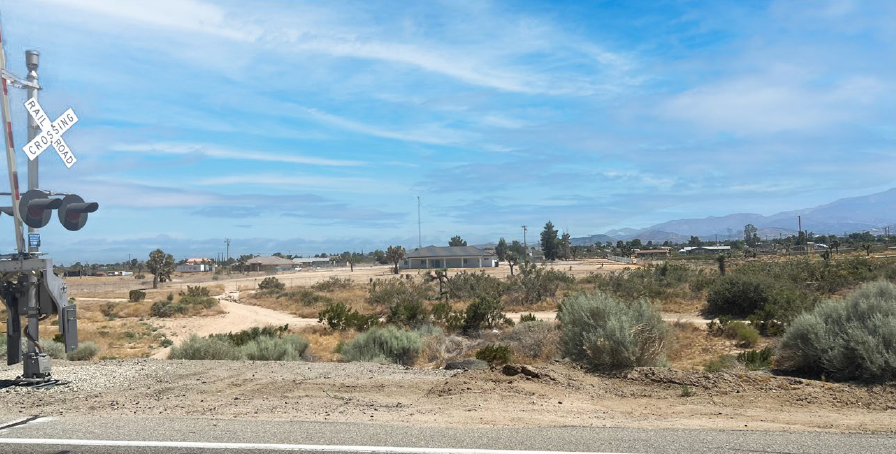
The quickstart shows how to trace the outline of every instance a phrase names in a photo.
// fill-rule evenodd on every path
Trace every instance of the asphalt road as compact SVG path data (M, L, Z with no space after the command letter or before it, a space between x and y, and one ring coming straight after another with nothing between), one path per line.
M252 453L278 451L352 453L368 452L445 454L450 453L483 454L519 452L686 453L750 452L773 453L896 453L896 435L868 435L815 432L779 432L568 427L530 429L413 427L378 424L332 423L285 421L195 419L158 417L103 418L73 417L0 420L0 453L55 453ZM293 409L292 417L301 416L301 409Z

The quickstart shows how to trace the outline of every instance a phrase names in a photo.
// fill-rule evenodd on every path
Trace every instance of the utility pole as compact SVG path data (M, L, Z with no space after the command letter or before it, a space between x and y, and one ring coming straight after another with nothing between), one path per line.
M229 249L231 243L231 239L227 238L225 238L224 242L226 246L226 248L225 261L229 261L230 258Z
M422 248L422 244L421 209L421 200L419 194L417 197L418 225L418 248Z
M527 227L528 226L524 225L522 227L524 235L524 246L526 251L527 257L528 255L527 234Z

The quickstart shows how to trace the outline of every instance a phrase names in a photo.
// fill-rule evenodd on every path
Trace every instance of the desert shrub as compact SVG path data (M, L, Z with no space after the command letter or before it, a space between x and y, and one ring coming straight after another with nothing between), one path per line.
M659 299L666 299L676 297L683 298L688 296L688 284L698 273L685 265L664 263L660 265L651 265L647 267L613 272L607 274L593 273L579 280L583 283L595 284L598 289L609 293L626 300L631 300L640 298Z
M725 371L737 367L738 363L736 358L731 355L721 355L716 358L711 360L704 365L704 370L711 373Z
M7 339L5 334L1 335L0 336L0 359L6 358L7 354Z
M193 306L206 309L213 307L218 304L217 300L210 296L209 288L198 286L187 286L186 292L179 292L179 304L183 306Z
M470 304L465 310L462 331L466 334L473 334L484 328L493 328L502 323L506 323L509 321L503 312L503 306L499 298L479 297Z
M433 305L430 311L433 322L438 323L445 323L452 310L451 306L445 302L440 302Z
M87 342L79 343L78 347L67 355L68 360L73 361L85 361L93 359L99 353L99 348L94 342Z
M511 362L512 352L509 346L501 344L491 344L482 348L477 351L475 357L480 360L485 361L491 364L505 364Z
M510 278L508 284L507 298L508 304L515 306L533 305L554 297L562 285L569 285L574 283L575 279L570 275L561 271L524 263L520 265L520 271L517 275Z
M655 366L664 363L670 332L657 311L644 298L628 303L600 291L589 294L579 293L565 298L561 304L558 316L561 323L560 347L563 353L573 360L595 369L615 369L642 366Z
M146 296L145 292L141 290L130 290L129 293L129 298L128 298L130 302L139 302L144 300Z
M214 337L202 338L194 334L190 336L187 340L172 348L169 354L168 358L174 360L178 359L183 360L239 360L243 359L243 354L239 347L219 337Z
M510 346L515 356L541 360L549 360L555 357L560 334L557 328L550 323L543 321L527 321L517 325L501 340Z
M388 323L410 327L417 327L430 323L430 315L422 300L410 300L408 301L401 301L394 304L389 307L389 311L386 317Z
M710 315L725 315L737 317L749 318L760 330L769 334L776 334L797 315L812 307L814 303L810 295L793 287L784 287L777 281L767 276L741 273L727 275L718 279L709 290L705 312Z
M305 288L299 288L289 291L281 292L277 295L277 299L287 299L288 301L300 304L304 306L312 306L322 304L330 304L333 300L331 297L317 293L315 291Z
M266 294L272 294L277 293L281 291L285 288L285 284L281 282L275 277L265 277L258 285L258 289L259 293Z
M882 281L862 285L846 297L844 301L829 300L819 304L813 311L798 316L789 327L782 338L778 352L781 365L785 368L818 374L837 379L886 380L896 378L896 285Z
M742 348L753 347L758 341L759 337L759 333L753 326L741 321L733 321L730 317L724 316L719 318L718 322L714 320L707 324L708 332L713 335L723 337L737 341L737 346Z
M773 349L769 347L766 347L760 350L751 350L739 353L736 358L737 362L741 363L749 370L760 370L769 368L771 364L771 359L774 353Z
M287 324L280 326L276 326L270 325L262 327L253 327L235 333L231 332L224 334L213 334L208 338L221 340L238 347L243 346L254 340L264 337L281 337L288 331L289 325Z
M527 313L529 314L521 314L520 317L520 323L531 322L533 322L538 321L537 317L533 314L531 313Z
M308 341L294 334L290 334L279 337L262 336L250 341L241 347L242 352L246 359L261 361L296 361L301 360L309 345Z
M469 273L465 271L457 274L447 281L447 290L449 298L454 299L469 300L481 297L485 297L500 298L504 292L506 284L496 277L482 273Z
M328 279L314 284L310 287L315 291L326 292L331 292L341 290L350 289L352 285L352 280L349 278L340 278L336 276L332 276Z
M143 274L138 274L134 275L134 277L135 279L140 280L144 279L147 277Z
M186 306L176 305L168 301L155 301L150 308L150 313L153 317L166 318L174 317L174 315L186 313Z
M374 314L368 315L362 315L357 310L350 308L341 302L329 304L325 309L319 312L319 323L325 324L330 328L334 330L342 330L353 329L359 331L363 331L379 324L379 316Z
M409 279L377 279L371 281L368 290L368 301L371 305L378 306L388 307L409 302L423 301L431 299L433 295L433 291L431 286L424 283L419 283Z
M115 309L116 311L116 304L112 302L105 302L100 308L101 314L109 320L114 320L116 317Z
M65 351L65 346L61 343L52 340L44 339L39 340L41 348L41 352L45 353L54 359L66 359L67 355ZM23 340L23 352L27 348ZM4 344L4 350L5 348L5 342Z
M375 327L360 334L342 347L341 355L345 361L360 361L391 362L406 365L411 365L423 349L423 344L420 334L412 331L399 330L393 326Z

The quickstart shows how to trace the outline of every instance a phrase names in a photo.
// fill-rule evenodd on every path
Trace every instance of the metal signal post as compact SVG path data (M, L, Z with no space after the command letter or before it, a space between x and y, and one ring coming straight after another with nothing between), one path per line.
M25 61L28 72L26 80L7 72L3 42L0 36L0 77L3 87L1 98L10 185L11 206L0 207L0 213L11 215L14 223L17 249L16 253L0 255L0 297L7 309L7 365L23 362L24 373L14 383L21 385L44 385L56 383L51 377L50 357L42 351L38 322L58 313L59 328L66 353L78 347L76 312L75 306L69 302L65 281L54 273L53 261L40 252L40 238L38 230L49 223L53 210L57 210L59 219L64 228L73 231L80 230L86 223L88 215L98 209L97 202L85 202L79 195L61 193L40 189L38 155L48 148L54 148L68 169L77 161L60 135L77 122L77 117L71 109L51 123L37 100L39 89L38 78L39 54L35 51L26 51ZM28 157L28 191L20 195L7 86L27 89L28 100L24 103L29 115L28 128L28 143L23 149ZM26 248L23 223L28 226L28 243ZM23 331L20 319L23 315L28 320ZM26 350L23 356L22 347L23 333L25 338Z

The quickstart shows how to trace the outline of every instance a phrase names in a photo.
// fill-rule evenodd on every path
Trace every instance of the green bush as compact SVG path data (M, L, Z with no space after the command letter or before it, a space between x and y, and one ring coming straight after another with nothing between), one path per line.
M333 330L342 330L353 329L359 331L363 331L379 324L379 316L374 314L368 315L363 315L341 302L329 304L325 309L319 312L319 323L323 323Z
M512 354L511 349L509 346L501 344L491 344L493 345L488 345L482 348L477 351L475 357L480 360L488 362L490 364L505 364L511 361Z
M500 298L504 292L506 284L496 277L482 273L470 273L463 271L450 278L447 282L447 291L450 299L469 300L481 297L485 297Z
M689 296L688 286L690 282L704 283L697 278L702 276L702 270L695 271L685 265L668 263L660 265L652 265L642 268L636 268L632 270L617 271L606 274L600 273L593 273L578 281L587 284L595 284L598 290L605 291L625 300L632 300L640 298L658 299L685 298Z
M518 274L509 279L509 289L506 294L509 305L517 306L537 304L555 296L562 285L569 285L575 283L575 278L568 274L561 271L524 263L520 265Z
M144 300L146 296L145 292L141 290L130 290L129 293L129 298L128 298L130 302L139 302Z
M410 327L418 327L430 323L430 315L422 300L401 300L390 306L387 316L387 322L398 325Z
M298 289L282 292L277 295L277 299L286 299L291 302L298 303L304 306L308 307L321 304L330 304L333 300L331 297L317 293L315 291L305 288L296 288Z
M527 313L529 314L521 314L520 319L520 323L533 322L538 321L537 317L533 314L531 313Z
M601 370L660 365L664 363L670 332L660 315L644 298L628 304L599 290L591 294L579 293L565 298L561 304L558 316L561 323L560 347L563 353L573 360L592 368Z
M267 294L276 293L281 291L285 288L285 284L281 282L275 277L265 277L258 285L258 289L260 293Z
M718 323L714 320L707 324L709 333L718 336L722 336L737 341L737 347L746 348L754 346L759 341L759 333L755 328L748 324L741 321L732 321L727 315L719 318Z
M342 347L341 353L344 360L349 361L391 362L406 365L411 365L422 350L423 344L420 334L412 331L400 330L392 326L385 327L375 327L359 335Z
M166 318L170 318L177 314L181 314L186 313L187 308L184 306L176 305L167 301L155 301L150 308L150 313L153 317Z
M433 298L433 290L430 285L423 283L418 283L408 279L379 279L371 281L368 290L368 303L375 306L389 307L402 304L422 302Z
M172 347L168 358L174 360L239 360L243 359L243 354L239 347L225 340L216 337L202 338L194 334L179 345Z
M493 328L503 323L511 324L503 312L503 306L498 298L480 297L475 300L466 308L462 330L464 334L474 334L484 328Z
M138 274L134 275L134 277L135 279L140 280L144 279L147 277L143 274Z
M214 334L208 337L228 342L238 347L243 346L254 340L264 337L281 337L288 331L289 325L287 324L280 326L276 326L270 325L262 327L254 327L234 333L230 332L226 334Z
M772 290L776 284L769 277L739 274L729 274L717 280L710 289L707 299L706 310L708 314L716 316L725 315L746 318L766 306L770 302Z
M711 373L725 371L737 367L738 362L734 356L730 355L720 355L720 356L710 361L704 365L704 370Z
M87 342L79 343L78 347L67 355L68 360L73 361L85 361L93 359L99 353L99 348L94 342Z
M308 341L296 335L290 334L279 337L262 336L250 341L241 347L242 351L247 360L268 361L296 361L301 360L309 345Z
M771 359L774 353L773 349L769 347L766 347L760 350L751 350L739 353L736 358L737 362L743 364L749 370L760 370L769 368L771 364Z
M844 301L829 300L819 304L812 312L802 314L794 320L783 336L778 353L781 365L788 369L823 375L837 379L855 379L872 381L896 379L896 286L883 280L862 285L846 297Z
M343 290L350 289L352 285L352 280L349 278L340 278L332 275L329 279L314 284L310 287L315 291L328 292L332 292L338 290Z
M65 351L65 346L62 344L53 340L42 339L39 342L41 346L41 352L45 353L54 359L66 359L67 355ZM23 342L23 352L26 349L25 342ZM4 346L5 349L5 343Z
M208 288L199 286L189 286L188 284L186 292L179 292L179 304L183 306L194 306L207 309L215 306L218 302L216 299L210 296L210 292Z

